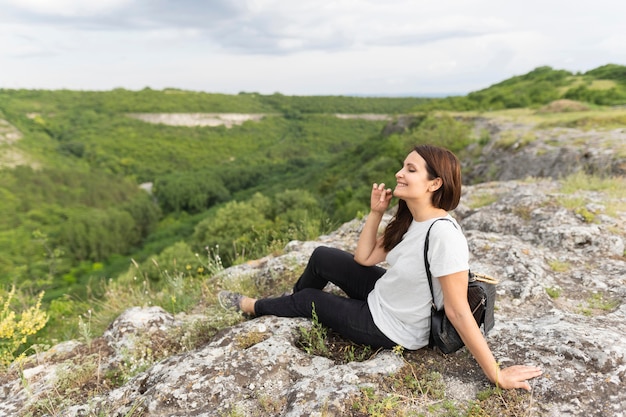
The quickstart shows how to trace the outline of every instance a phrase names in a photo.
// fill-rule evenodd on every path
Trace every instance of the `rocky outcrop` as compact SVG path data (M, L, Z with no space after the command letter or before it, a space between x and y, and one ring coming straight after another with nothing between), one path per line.
M474 120L475 136L488 139L488 144L481 149L477 158L465 161L464 181L472 184L488 181L505 181L529 177L538 178L542 177L558 179L577 172L592 174L613 175L622 176L626 174L626 155L624 151L626 140L626 129L620 128L609 130L588 130L560 127L545 127L512 122L478 118Z
M472 269L499 278L496 323L487 340L503 366L517 363L538 364L545 374L532 382L533 393L524 398L524 415L547 416L623 416L626 409L626 394L623 389L626 378L626 332L623 325L626 319L626 261L624 257L624 200L596 192L581 191L568 195L560 191L560 183L553 180L489 183L465 187L462 204L454 213L466 232L472 255ZM351 415L351 406L366 388L382 396L395 394L382 381L407 366L405 359L390 351L380 351L364 362L337 363L328 358L309 355L297 346L298 329L312 325L308 320L265 317L245 321L223 331L202 347L168 357L136 375L121 387L93 396L89 401L61 408L56 415L71 416L101 415L186 416L257 415L297 416L308 415ZM44 397L59 374L59 359L79 355L84 344L68 342L32 358L20 377L0 382L0 416L19 415ZM130 309L116 320L100 340L100 373L123 359L138 341L158 338L191 317L170 315L158 307ZM304 263L316 245L329 245L352 250L363 221L355 220L314 242L291 242L282 254L224 270L222 278L227 281L243 274L261 283ZM473 360L464 350L447 357L427 349L407 354L441 373L446 400L461 407L490 386ZM406 401L402 407L404 412L428 413L429 402ZM577 209L567 209L560 203L569 197L581 202ZM477 208L486 195L494 202ZM579 208L594 216L581 216Z

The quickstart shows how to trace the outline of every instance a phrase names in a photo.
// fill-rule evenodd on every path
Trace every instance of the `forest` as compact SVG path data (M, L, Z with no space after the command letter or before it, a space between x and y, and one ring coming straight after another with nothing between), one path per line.
M251 92L228 95L170 89L133 91L117 89L111 91L21 90L0 89L0 229L0 324L30 322L31 331L23 330L20 337L0 326L0 349L10 354L0 358L5 363L32 345L53 343L77 336L86 313L97 310L104 302L110 284L148 285L158 293L176 273L200 278L209 276L214 268L241 263L280 251L291 240L309 240L335 229L339 224L367 213L372 182L394 183L394 175L407 151L417 143L437 143L471 160L470 145L481 147L482 143L464 120L464 114L519 108L538 108L558 99L574 100L596 107L626 105L626 66L610 64L580 74L544 66L464 96L440 98L263 95ZM177 126L149 123L128 116L137 113L233 113L262 115L262 119L232 126ZM389 129L397 120L410 114L410 124L401 129ZM174 312L184 308L183 303L165 305ZM369 114L385 115L388 119L356 117ZM46 311L45 328L41 323L36 313Z

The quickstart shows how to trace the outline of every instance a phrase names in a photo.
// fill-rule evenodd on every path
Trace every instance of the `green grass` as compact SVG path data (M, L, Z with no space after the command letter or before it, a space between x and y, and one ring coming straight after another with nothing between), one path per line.
M618 300L608 296L605 294L599 292L591 294L587 300L587 302L590 308L605 311L611 311L621 304Z
M626 123L626 109L616 108L618 109L609 109L604 108L582 112L575 112L553 113L538 115L532 118L537 124L537 128L569 127L587 130L593 129L604 130L609 130L623 127Z
M561 192L568 194L574 194L580 190L605 192L610 198L622 198L626 197L626 179L622 177L605 177L590 175L580 171L579 171L564 178L561 183Z
M556 272L566 272L570 270L571 266L568 262L564 262L559 260L554 259L556 260L550 260L549 259L548 264L553 271Z
M562 292L563 291L559 288L555 287L549 287L544 289L550 298L555 299L559 298Z
M535 141L538 138L534 132L508 130L501 133L500 137L495 141L495 146L496 146L502 149L508 149L516 151L522 148Z
M626 212L626 179L622 177L610 177L595 175L590 175L580 171L564 178L560 183L560 192L564 194L557 198L558 204L576 212L584 221L589 223L594 222L598 213L589 211L589 209L584 206L585 198L579 195L579 191L588 191L601 193L606 196L601 203L603 210L603 214L615 217L621 212Z
M479 191L479 192L472 193L470 200L464 202L472 209L478 209L489 205L497 201L500 197L497 193L491 192L483 192Z

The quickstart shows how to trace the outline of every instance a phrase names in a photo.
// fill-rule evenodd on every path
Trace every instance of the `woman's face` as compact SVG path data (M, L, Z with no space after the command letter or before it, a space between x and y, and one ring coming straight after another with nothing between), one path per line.
M433 188L435 180L429 180L428 175L426 162L415 150L408 155L404 161L403 166L395 175L397 183L393 193L395 197L405 200L420 199L426 198L430 201L432 191L434 191L438 188Z

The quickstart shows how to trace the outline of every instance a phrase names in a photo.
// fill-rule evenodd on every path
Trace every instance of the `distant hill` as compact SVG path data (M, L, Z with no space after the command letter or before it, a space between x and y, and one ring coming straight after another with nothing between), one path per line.
M524 75L515 76L484 89L469 94L463 97L454 97L430 101L415 108L415 110L493 110L513 108L534 107L545 105L554 100L565 99L575 100L597 105L609 106L626 104L626 66L612 64L608 64L581 74L577 74L564 70L557 70L547 66L539 67Z

